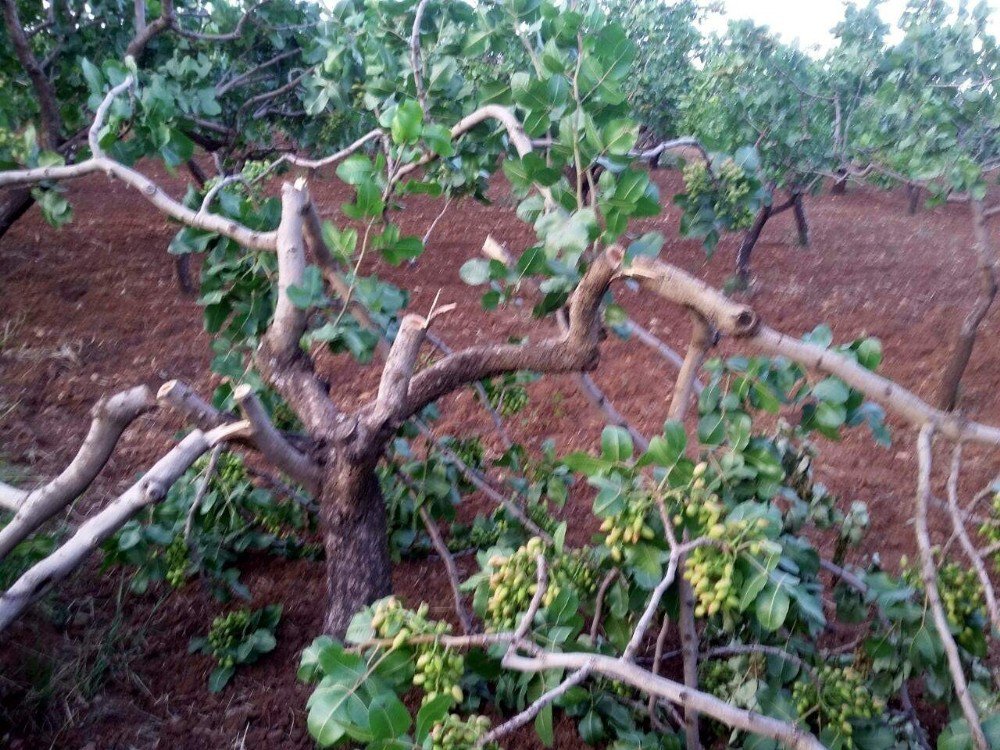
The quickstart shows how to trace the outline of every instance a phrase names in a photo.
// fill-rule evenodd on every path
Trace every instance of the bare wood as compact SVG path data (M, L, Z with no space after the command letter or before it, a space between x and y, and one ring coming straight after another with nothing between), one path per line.
M67 577L97 548L131 518L143 509L162 500L170 487L194 462L197 458L220 442L248 433L249 425L244 422L221 426L207 433L195 429L147 471L145 475L115 500L80 526L76 533L54 552L31 567L0 596L0 632L4 631L21 613L54 585Z
M25 493L11 521L0 530L0 561L4 558L13 548L84 492L108 461L122 433L137 418L157 405L150 390L145 386L139 386L99 401L91 411L92 421L89 431L75 457L56 478L36 489ZM19 491L10 488L9 496Z
M318 169L335 163L358 151L366 144L384 138L385 134L381 129L374 129L341 150L320 159L308 159L292 154L286 154L277 161L286 161L295 166L306 169Z
M524 672L536 672L557 669L577 670L589 665L591 671L631 685L648 694L657 696L677 705L702 713L731 727L773 739L795 750L825 750L824 746L813 735L793 724L737 708L707 693L691 689L679 683L651 673L633 664L608 656L574 652L562 653L544 652L532 657L514 655L508 661L507 667Z
M207 431L233 419L213 406L203 399L184 382L177 380L171 380L163 384L158 391L156 397L161 404L177 411L185 416L186 420L194 424L200 429Z
M312 495L319 494L322 478L322 469L316 461L287 442L271 421L251 386L242 383L234 388L233 395L245 418L252 425L252 434L250 439L256 449L279 469L304 487Z
M413 373L419 349L424 340L428 321L419 315L409 314L404 317L400 324L399 330L391 347L383 369L373 413L373 421L377 424L383 424L400 415L406 404L409 386Z
M699 640L694 612L695 606L695 597L693 588L682 572L679 582L679 627L681 642L682 666L685 689L698 690L698 662ZM684 705L684 727L687 746L696 749L701 747L699 715L697 708L691 705ZM678 561L683 572L686 565L686 556Z
M835 352L782 334L761 324L757 315L750 307L735 303L714 289L677 268L658 260L639 259L621 273L626 277L637 278L643 287L670 301L696 310L722 333L738 338L769 355L783 356L813 370L835 376L917 427L932 423L938 432L951 439L971 441L1000 446L1000 428L965 420L956 415L936 409L905 388L858 365L855 361Z
M590 674L590 666L585 666L573 672L556 686L543 694L521 712L484 735L477 740L475 747L480 748L496 741L500 738L533 720L543 708L552 703L571 689L585 680Z
M586 373L580 373L576 376L581 392L594 407L605 414L609 422L626 430L640 450L644 451L648 449L649 445L647 438L622 415L590 375Z
M978 553L967 532L958 501L958 483L961 466L962 442L956 442L953 452L951 469L947 485L948 507L954 530L965 553L977 574L984 592L984 596L992 627L994 631L1000 632L1000 611L991 579L982 558Z
M73 165L40 167L31 169L0 172L0 187L31 184L49 180L63 181L101 172L118 179L127 185L139 191L144 198L165 214L183 224L225 236L248 248L273 252L276 248L276 233L255 231L226 217L208 213L200 213L171 198L164 190L146 176L107 157L94 157Z
M629 318L624 325L628 328L630 334L635 336L638 340L674 366L680 368L683 364L683 358L668 345L634 320ZM704 387L700 381L696 379L693 385L696 392L700 394Z
M687 352L683 364L676 380L667 418L679 421L683 420L694 391L694 384L706 353L713 343L713 332L707 321L698 312L691 312L692 332Z
M570 304L569 327L564 335L522 345L496 345L474 346L451 354L414 376L410 384L407 404L402 417L418 413L423 407L463 385L509 372L528 371L543 373L559 373L587 371L596 367L599 354L599 312L601 300L619 267L621 260L621 248L612 247L594 261L575 291ZM370 411L370 405L362 411Z
M638 280L641 286L673 302L692 309L699 313L704 320L717 330L736 337L750 336L757 328L759 323L757 315L750 307L734 302L699 279L676 267L656 259L636 258L628 269L623 270L623 275Z
M277 299L274 316L266 337L273 353L279 356L288 356L297 351L306 326L306 313L294 304L287 293L290 286L302 286L305 268L305 258L302 225L307 198L300 186L284 183L282 187L282 207L280 224L277 231L278 285Z
M136 34L127 46L126 55L138 59L151 41L157 36L172 27L175 22L174 0L161 0L161 15L149 23L143 22L142 27L136 29ZM143 9L143 19L145 19L145 10ZM144 0L137 0L138 3Z
M926 424L920 428L917 443L919 466L915 514L915 530L919 554L921 576L937 632L946 653L956 694L970 731L973 744L977 750L990 750L981 726L979 717L969 691L962 664L940 597L937 582L937 574L927 522L927 507L931 492L931 469L932 465L931 444L934 428L933 424Z

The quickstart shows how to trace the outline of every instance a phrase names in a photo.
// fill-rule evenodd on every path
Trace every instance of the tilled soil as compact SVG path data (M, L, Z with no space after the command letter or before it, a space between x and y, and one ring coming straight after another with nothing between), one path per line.
M204 633L220 606L194 585L172 595L121 596L121 575L100 573L96 561L61 588L53 603L29 616L0 639L0 744L12 747L129 748L311 747L303 717L308 688L295 681L299 652L319 633L324 595L322 563L252 559L244 574L257 606L280 601L285 607L276 651L253 667L243 668L222 695L207 694L208 657L187 655L188 639ZM73 456L87 430L89 409L101 396L141 382L154 387L171 378L182 378L207 396L216 383L209 371L210 347L195 299L179 294L165 248L176 228L127 187L94 176L69 187L76 221L56 232L34 210L0 241L0 452L5 463L21 469L28 482L53 476ZM839 342L873 334L885 345L884 373L931 401L953 337L976 293L976 269L967 209L952 204L908 216L905 195L857 188L845 196L823 196L807 202L813 245L799 249L790 212L771 220L755 253L756 288L747 298L769 325L798 336L825 321ZM513 215L514 200L498 185L491 205L455 202L437 225L427 251L416 263L395 268L376 263L384 277L412 292L410 309L425 312L436 295L461 309L435 323L438 334L454 346L551 331L528 315L532 299L488 315L479 308L479 293L460 281L458 270L491 233L517 253L529 245L533 232ZM877 448L863 428L852 432L840 443L822 442L818 476L848 506L853 499L869 503L873 527L861 555L876 554L889 566L914 549L911 516L915 478L914 437L894 419L892 448ZM647 434L660 430L676 372L640 343L610 338L595 378L621 412ZM530 385L531 406L509 422L513 438L533 448L552 437L561 451L593 448L605 419L582 398L573 376L545 378ZM168 446L181 424L169 415L154 412L130 427L101 478L70 514L76 520L124 488ZM971 418L1000 423L995 310L986 321L963 384L962 407ZM726 239L709 262L698 243L677 239L678 212L671 210L642 224L641 231L660 230L668 238L662 256L718 286L729 276L736 240ZM394 573L396 589L408 601L430 600L444 617L450 598L440 562L432 558L401 563ZM627 290L620 299L636 319L682 353L690 327L685 312ZM374 395L378 373L344 360L323 359L321 370L332 379L334 397L347 408ZM479 434L494 451L498 446L492 428L469 391L445 399L439 431ZM410 197L401 216L404 232L422 234L440 212L440 202ZM997 464L982 449L967 449L963 491L981 487ZM349 195L342 183L316 178L311 187L324 214L332 217ZM592 529L589 495L581 487L564 511L579 541ZM557 748L582 747L570 721L557 723ZM663 172L656 176L666 196L678 187L675 176ZM537 746L531 732L505 743L510 748ZM163 175L164 184L180 195L183 180Z

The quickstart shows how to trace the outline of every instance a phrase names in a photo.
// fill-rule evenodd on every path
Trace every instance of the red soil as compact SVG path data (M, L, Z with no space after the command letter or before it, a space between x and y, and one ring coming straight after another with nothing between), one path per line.
M204 632L220 607L194 585L168 598L127 596L117 608L118 576L100 575L94 563L61 588L57 601L72 623L60 631L31 615L0 640L0 744L15 748L51 747L139 748L310 747L303 711L309 689L294 680L299 653L319 632L324 593L321 563L255 560L244 575L258 605L281 601L285 608L276 651L257 665L240 670L230 687L217 697L205 692L210 659L185 653L189 637ZM89 407L103 395L131 385L182 378L207 395L215 384L207 368L211 352L196 303L178 294L165 248L175 229L133 191L95 176L69 188L77 220L59 232L47 226L35 210L0 242L0 344L0 445L4 459L34 477L50 477L71 458L87 428ZM750 301L769 325L797 336L826 321L839 342L865 334L880 337L886 350L883 372L930 401L947 355L948 346L975 294L975 265L966 210L952 205L907 216L905 196L859 189L843 197L823 197L807 202L814 238L810 249L797 248L790 213L775 218L766 230L753 260L760 285ZM436 330L453 345L542 331L520 308L485 315L478 304L479 292L461 283L457 271L464 260L477 254L488 232L520 253L533 233L513 216L511 198L499 187L492 206L458 202L438 224L427 253L413 266L378 269L390 280L412 291L411 310L426 311L434 297L461 304L461 313L443 317ZM893 446L880 450L860 428L838 443L821 443L820 478L847 505L854 499L869 503L872 520L869 549L891 565L914 547L910 516L915 479L912 435L893 419ZM642 431L659 431L676 373L637 342L607 341L596 379L623 413ZM532 406L511 422L514 438L532 447L551 436L561 451L593 448L605 419L586 404L571 377L555 377L531 385ZM81 502L81 508L101 505L161 453L180 424L156 412L131 427L102 477ZM967 414L983 421L1000 422L995 312L987 321L964 382L962 404ZM730 274L735 241L726 240L709 263L697 243L678 240L676 210L644 223L642 230L659 229L668 238L663 257L718 285ZM401 563L394 572L397 591L409 601L430 600L444 617L450 602L440 563L433 559ZM623 291L622 301L635 318L682 352L688 331L687 315L648 296ZM373 395L377 376L344 360L323 363L338 399L348 405ZM440 430L478 433L492 445L491 428L468 391L444 402ZM25 685L39 680L31 671L46 662L63 672L52 681L77 690L47 702L26 701ZM408 198L402 218L404 232L421 234L440 211L438 202ZM967 450L964 491L982 486L995 466L981 449ZM348 194L343 184L316 179L312 187L324 214L333 216ZM571 500L566 514L586 529L590 501L583 492ZM557 747L581 747L570 722L557 725ZM91 696L83 680L104 664L107 678ZM672 175L657 175L666 196L676 184ZM530 733L506 746L535 747ZM180 180L164 180L179 195ZM122 639L110 640L118 623Z

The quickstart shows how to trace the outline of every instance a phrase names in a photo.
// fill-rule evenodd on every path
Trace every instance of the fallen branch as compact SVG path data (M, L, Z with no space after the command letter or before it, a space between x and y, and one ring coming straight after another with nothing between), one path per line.
M941 601L937 584L937 575L927 521L927 507L931 491L930 483L932 462L931 445L934 428L933 424L926 424L920 428L917 443L919 466L915 514L915 529L920 561L920 572L936 629L947 657L950 672L958 700L970 731L972 741L976 750L990 750L975 706L970 695L960 656Z
M0 596L0 632L4 631L24 610L72 572L95 550L130 519L145 508L162 500L170 487L201 455L221 442L246 435L250 424L239 422L218 427L207 433L197 429L188 435L146 472L144 476L109 505L82 524L75 533L58 549L34 565L16 580L7 591Z
M0 483L6 496L18 499L15 515L7 525L0 529L0 560L38 528L83 493L106 464L125 429L138 417L156 406L151 391L144 385L118 393L97 403L91 412L92 420L90 429L74 459L56 478L34 490L26 492Z

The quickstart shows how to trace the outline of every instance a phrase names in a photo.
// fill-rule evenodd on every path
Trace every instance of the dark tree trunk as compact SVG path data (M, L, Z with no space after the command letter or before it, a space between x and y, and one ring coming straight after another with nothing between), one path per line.
M921 189L919 186L912 185L908 185L907 190L909 198L908 209L908 213L911 215L915 215L918 211L920 205Z
M846 194L848 177L845 169L841 168L835 172L838 176L831 187L830 192L833 195L842 195Z
M748 288L751 280L751 270L750 266L751 254L772 211L771 206L763 206L758 213L753 224L744 237L737 253L736 264L736 281L739 288L744 289Z
M323 525L327 570L327 612L324 622L324 632L335 637L342 637L354 614L366 605L391 593L391 562L389 554L385 505L374 466L351 464L339 459L334 465L324 484L321 515Z
M803 196L799 193L795 193L792 198L792 205L797 227L799 244L804 247L808 247L810 243L810 237L809 228L804 208Z
M947 411L953 410L958 404L960 385L973 351L980 325L987 315L998 292L998 284L994 258L987 231L986 221L980 201L972 201L972 208L974 229L976 237L977 253L980 276L980 291L974 304L963 323L952 350L951 357L943 374L938 394L938 408Z
M175 272L178 288L186 295L195 295L197 288L192 277L190 256L186 254L174 257ZM187 168L199 189L203 189L208 178L194 159L189 159L186 163Z
M0 238L26 213L35 202L30 187L26 189L14 189L6 192L6 198L0 206Z

